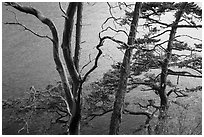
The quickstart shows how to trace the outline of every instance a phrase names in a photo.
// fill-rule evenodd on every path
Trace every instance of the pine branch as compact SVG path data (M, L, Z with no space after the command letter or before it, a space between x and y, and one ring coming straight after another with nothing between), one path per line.
M188 35L177 35L179 36L175 36L175 38L182 37L188 37L194 40L196 40L202 42L202 40L198 38L193 37Z
M175 27L180 28L202 28L202 25L178 25Z
M153 22L154 23L156 23L162 25L166 27L169 27L173 24L168 24L157 20L149 17L150 16L144 16L139 18L146 19Z

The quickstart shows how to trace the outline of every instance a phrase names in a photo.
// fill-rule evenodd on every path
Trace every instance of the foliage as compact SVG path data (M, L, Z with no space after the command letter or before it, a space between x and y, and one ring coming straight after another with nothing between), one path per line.
M197 99L197 92L202 90L202 86L197 87L188 89L188 87L181 91L178 90L174 96L172 93L169 99L172 105L170 107L170 111L169 115L174 118L169 119L167 126L165 128L167 134L200 134L200 130L201 124L199 120L194 121L190 116L185 116L184 113L187 112L192 113L193 105L192 101L184 101L186 100L190 100L194 101L194 95L199 105L199 101ZM92 83L93 90L85 99L86 104L85 109L85 120L87 124L97 116L101 116L112 110L114 98L115 91L117 90L117 84L119 77L119 69L113 65L113 69L104 74L103 78L96 82ZM133 106L137 108L136 112L154 112L159 100L155 100L154 95L158 96L158 92L151 92L154 88L155 84L159 85L160 79L155 74L146 72L144 73L140 72L139 78L135 78L133 83L130 76L129 81L129 86L131 86L134 88L129 88L129 90L137 87L142 84L133 84L136 83L152 83L141 89L144 89L140 93L145 95L145 98L141 102L142 97L138 94L135 98L136 102L126 101L125 104L124 109L130 108ZM150 123L152 129L151 134L154 134L154 126L156 125L157 119L158 114L156 112L155 115ZM134 134L138 134L140 130L141 131L145 129L147 126L141 124L140 128L134 131ZM168 79L167 84L170 89L174 89L177 87ZM190 120L194 125L188 127L189 122L185 122L186 119ZM183 96L187 95L186 98L177 98L183 95ZM194 115L196 115L196 119L200 117L199 113ZM176 124L176 126L172 128L172 124ZM177 132L176 127L181 130ZM191 127L192 132L188 131ZM150 93L145 91L149 90ZM154 101L155 104L151 105ZM198 107L194 104L195 108ZM137 92L134 89L133 92ZM177 120L177 115L179 117ZM149 134L145 132L144 134ZM191 109L188 107L191 106ZM194 94L193 96L190 94Z
M149 31L140 38L135 39L135 45L130 48L134 48L134 53L131 65L131 74L128 80L128 91L132 90L140 85L144 85L148 87L158 95L160 89L161 81L159 75L151 74L143 74L152 69L158 69L162 68L164 55L169 53L162 46L163 44L168 42L168 40L162 42L157 37L169 31L165 29L173 27L174 22L169 24L161 22L160 17L166 13L174 11L174 17L178 16L178 10L182 3L166 2L149 2L147 3L143 3L142 12L142 17L145 21L144 28ZM62 90L61 83L56 87L48 86L46 91L36 91L33 87L27 97L10 101L3 101L3 110L5 111L11 109L8 119L3 119L6 121L16 121L24 124L18 130L19 134L24 130L28 133L30 133L30 127L33 123L40 124L40 126L34 126L41 128L34 130L38 130L38 134L48 134L52 131L52 127L56 126L63 130L66 126L69 119L67 107L68 107L63 95L61 92ZM83 112L85 115L85 120L89 117L93 118L97 115L99 116L111 111L113 108L113 103L116 91L117 91L119 82L121 63L112 66L113 69L105 73L102 79L91 84L93 90L85 99L85 104ZM202 57L197 55L197 52L201 52L202 44L194 44L195 48L191 48L188 44L175 38L173 40L172 50L177 51L182 51L186 50L191 52L190 55L185 55L173 53L170 59L169 66L188 67L193 69L202 74ZM197 28L196 22L202 20L202 9L192 2L187 4L182 17L182 21L186 22L189 26L187 27L193 27ZM201 89L203 87L198 87L191 89L179 90L178 87L167 80L165 83L170 89L167 94L169 98L171 93L175 93L176 97L185 97L188 96L182 92L194 92ZM149 121L153 118L155 113L143 112L132 112L126 109L129 104L125 104L124 111L129 114L133 114L138 115L143 114L147 116L147 119L143 128L149 128ZM127 10L126 12L126 16L121 20L120 25L129 25L132 20L132 12ZM144 108L153 107L158 110L160 106L156 106L152 100L145 100L149 103L145 106L139 105ZM111 38L105 37L99 39L101 40L97 48L99 51L98 58L102 53L102 51L98 49L106 38L115 41ZM36 123L36 121L44 121L44 116L48 119L46 124L42 126L42 122ZM178 81L180 73L171 70L173 74L178 74ZM83 83L92 69L84 77ZM182 123L178 119L178 123L182 128ZM97 66L97 60L93 69L94 70ZM165 32L160 33L163 29ZM180 104L173 102L179 106ZM196 39L189 36L187 36L193 39ZM119 43L116 39L115 42ZM182 72L184 75L186 72ZM139 78L138 76L144 76ZM184 118L180 118L184 121ZM40 114L42 117L39 118ZM69 66L68 62L67 66Z
M103 112L108 110L112 109L113 105L114 97L115 92L118 87L119 78L120 74L119 71L121 63L117 63L116 65L112 65L113 70L109 70L108 72L104 73L103 77L101 80L94 82L91 84L92 90L91 94L88 95L85 100L87 105L86 105L85 109L85 113L86 113L88 117L90 114L103 111Z

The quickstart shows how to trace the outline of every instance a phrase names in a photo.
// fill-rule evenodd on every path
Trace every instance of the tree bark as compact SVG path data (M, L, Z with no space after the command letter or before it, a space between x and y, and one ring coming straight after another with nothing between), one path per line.
M76 111L72 118L69 128L69 131L70 135L78 135L80 134L80 130L81 114L81 109L82 105L81 98L82 87L83 81L80 80L80 79L77 81L72 83L72 87L73 93L75 99L76 105ZM81 36L82 18L83 3L82 2L78 2L77 5L77 15L76 32L76 41L75 46L74 63L75 67L77 72L79 73L79 62L80 50Z
M168 107L168 101L167 96L165 91L166 89L166 84L168 73L168 66L171 59L172 53L172 48L174 39L177 29L178 24L181 17L183 13L183 9L184 9L187 3L183 3L180 10L178 12L175 20L171 30L169 38L167 47L166 52L166 57L163 62L161 67L162 71L161 72L161 76L160 80L161 80L160 86L160 90L159 95L160 95L161 103L160 101L161 108L163 111L167 109Z
M71 116L72 111L71 108L73 108L75 105L75 103L73 95L71 91L70 86L68 81L66 72L59 55L59 43L58 34L55 26L53 22L48 18L41 14L41 12L36 9L32 7L23 6L17 3L11 2L7 2L6 4L7 6L11 6L16 9L22 12L33 15L34 16L38 19L44 24L48 26L52 34L52 38L51 40L53 44L53 58L56 65L56 69L58 72L60 76L62 83L66 98L68 106L67 107L68 112Z
M120 80L118 90L116 93L115 98L114 107L111 119L109 133L110 135L114 135L119 134L119 130L122 118L122 114L124 102L125 95L127 86L127 82L130 71L130 61L132 53L132 48L130 48L132 44L133 45L134 44L137 28L138 24L141 2L136 2L134 11L133 15L133 19L131 23L129 36L128 37L128 42L129 48L127 49L126 49L122 65L120 71Z
M80 51L81 35L82 21L82 17L83 3L81 2L79 2L77 6L77 15L76 30L76 39L75 48L74 63L77 71L79 71L79 65Z
M167 117L167 111L169 106L167 93L166 92L167 79L168 73L168 66L171 59L172 53L172 49L173 43L177 29L178 24L182 15L184 11L183 9L184 9L187 3L186 1L184 4L183 2L178 12L177 11L177 15L170 32L170 34L166 51L166 57L161 65L161 69L160 86L159 94L160 98L160 109L159 122L156 130L157 134L160 134L164 132L162 131L165 123L165 121Z
M54 61L56 65L56 69L58 72L60 76L65 94L66 98L65 102L67 105L67 110L70 117L68 122L67 123L68 127L69 126L68 130L68 134L75 135L81 134L80 133L80 129L81 113L82 103L81 98L82 86L89 74L94 71L97 67L98 60L102 53L102 51L100 48L103 44L103 39L96 48L99 51L96 57L94 66L86 73L83 79L81 79L81 77L79 73L79 61L80 51L81 35L82 19L82 15L83 5L81 2L75 3L76 2L71 2L68 7L66 13L63 35L61 47L63 52L64 59L66 64L66 66L64 66L60 58L59 53L59 43L58 34L55 26L53 22L48 18L42 15L40 11L39 11L34 8L20 5L20 4L13 2L6 2L5 5L7 6L11 6L16 9L22 12L33 15L43 23L48 26L52 34L52 37L44 36L39 35L31 30L29 31L31 32L39 37L47 38L52 41L53 45L53 55ZM73 29L74 17L76 10L77 8L77 13L76 36L76 40L74 58L73 56L71 44L72 33ZM70 85L68 81L68 77L69 77L66 73L65 67L68 71L71 77L72 87ZM23 26L25 29L24 25L23 25L18 22L16 23L9 23Z
M71 2L68 7L66 13L65 23L64 25L63 38L61 47L62 47L64 59L66 63L67 68L71 77L73 83L78 83L79 81L79 77L80 77L78 73L74 64L72 53L71 44L71 38L73 29L74 17L75 12L77 7L77 3L75 2ZM75 94L74 92L73 94Z

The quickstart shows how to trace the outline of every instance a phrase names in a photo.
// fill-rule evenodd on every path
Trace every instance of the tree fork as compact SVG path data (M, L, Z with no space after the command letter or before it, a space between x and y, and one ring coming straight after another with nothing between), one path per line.
M82 104L81 99L82 86L84 82L84 81L81 80L80 77L78 77L72 76L77 79L75 81L73 78L72 85L72 91L74 98L74 99L76 103L75 110L76 110L72 117L69 127L69 134L72 135L78 135L80 134L80 130L81 112L81 108ZM73 69L71 69L70 73L72 73L72 71L76 71L76 73L79 73L79 63L80 49L81 37L81 33L82 15L83 5L81 2L77 2L79 3L76 3L77 13L77 17L76 32L76 36L75 49L73 61ZM73 21L71 21L72 24L69 25L72 27L73 27ZM71 7L70 9L68 8L71 13ZM70 40L71 42L71 38L70 36ZM70 56L71 58L72 60L72 56ZM72 33L70 32L69 32L70 34ZM69 14L68 12L67 15ZM74 16L73 14L72 17ZM72 30L71 27L70 29ZM70 42L69 44L71 44ZM71 55L70 53L69 55ZM70 52L71 54L71 51Z
M66 16L65 21L63 35L62 45L61 46L63 51L64 59L66 63L67 68L71 77L73 83L78 83L80 79L79 73L77 71L76 67L75 67L72 55L71 42L71 38L73 29L74 15L77 8L77 3L75 2L71 2L68 7L66 12Z

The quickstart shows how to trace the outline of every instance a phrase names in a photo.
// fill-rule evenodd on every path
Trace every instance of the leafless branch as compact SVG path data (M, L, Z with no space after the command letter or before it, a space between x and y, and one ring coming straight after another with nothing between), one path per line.
M123 32L121 33L124 33L128 38L128 35L126 31L124 30L116 30L109 26L110 27L106 27L108 28L102 30L101 33L102 33L108 30L109 29L117 33Z
M91 59L91 54L89 54L89 62L84 65L81 69L80 74L82 72L84 68L88 66L91 62L93 62L94 59Z
M201 74L202 74L202 70L200 70L192 66L188 65L184 66L191 69L192 69L196 71Z
M194 40L198 40L198 41L202 42L202 40L188 35L179 35L174 38L183 37L188 37Z
M136 112L125 109L124 110L125 114L136 115L144 115L148 117L149 119L151 116L151 114L147 112Z
M63 85L63 87L70 105L74 104L72 103L74 102L72 93L71 93L67 77L66 72L59 56L59 52L58 47L59 49L59 43L58 34L55 26L53 22L48 18L41 14L41 12L37 10L32 7L29 7L23 6L17 3L13 2L6 2L5 4L6 6L10 6L24 13L30 14L34 16L38 19L44 24L48 26L52 34L53 40L52 39L53 45L53 57L56 65L56 69L58 72L61 78Z
M170 101L173 103L185 109L188 109L189 105L190 104L183 104L177 101Z
M172 30L167 30L163 31L163 32L149 38L151 38L152 39L160 36L166 33L166 32L170 32Z
M63 14L63 17L67 17L66 14L65 10L62 8L61 3L60 1L59 3L59 7Z
M103 25L108 21L111 19L113 19L113 24L115 28L117 28L116 25L116 24L121 26L122 24L116 21L121 20L123 19L121 17L117 18L113 15L112 10L113 9L119 7L120 9L120 6L116 5L118 6L111 6L111 5L108 1L107 4L109 8L110 17L106 19L106 21L102 24L101 28L102 27L103 30Z
M190 74L192 75L179 74L180 75L178 76L191 77L198 78L202 78L202 75L194 75ZM167 75L179 75L174 73L173 73L171 73L169 74Z
M52 41L53 43L53 39L46 35L41 35L30 29L24 25L19 22L14 23L16 22L7 22L3 24L10 25L18 25L24 28L24 30L28 31L37 36L41 38L46 38Z
M166 24L168 23L161 22L155 19L151 18L148 16L142 16L144 17L139 17L145 19L146 19L153 22L153 23L157 23L164 26L168 27L172 25L170 24Z
M89 5L93 6L98 3L96 2L87 2L88 6ZM92 3L94 4L91 4Z
M65 20L63 34L62 43L61 45L63 53L64 58L66 65L67 68L71 78L74 83L78 83L80 78L80 75L77 70L75 66L73 58L71 52L72 54L71 45L71 38L73 29L74 19L74 15L76 11L77 7L77 3L71 2L68 7L66 11L67 20L66 18Z
M82 79L82 82L86 81L87 78L90 73L95 70L98 66L98 61L103 52L102 51L100 48L102 46L103 46L104 41L107 39L112 40L112 41L117 43L120 44L126 48L128 48L128 45L122 41L114 39L114 38L109 36L105 36L101 38L100 36L100 32L99 34L100 41L99 42L99 43L96 47L96 48L98 51L98 53L95 58L94 64L90 70L86 73Z
M102 116L114 110L112 109L104 111L101 113L93 113L89 115L87 115L89 116L84 119L89 119L87 118L91 117L88 121L88 122L94 119L95 117Z
M159 107L155 109L152 113L146 112L136 112L125 109L124 110L126 114L135 115L143 115L147 116L147 118L144 125L140 126L139 128L134 131L135 132L137 132L145 128L147 128L148 132L148 134L151 134L151 129L150 122L154 116L155 114L159 109Z
M139 103L138 103L134 105L139 105L140 108L143 108L148 109L150 107L154 107L152 108L159 109L160 107L161 106L156 106L155 103L155 101L151 99L149 101L148 99L148 104L147 105L143 105Z
M187 97L188 95L183 93L184 90L180 90L177 88L173 88L175 89L171 89L167 94L167 96L169 96L173 93L176 94L176 98L181 97Z
M89 74L93 71L98 67L98 61L100 57L102 54L102 50L100 48L102 45L103 47L104 39L103 37L102 39L100 39L99 43L96 47L97 51L98 49L98 54L96 55L94 64L90 70L86 73L82 79L82 83L85 82Z
M152 88L152 90L159 91L160 89L158 85L154 83L150 82L132 82L132 84L137 85L143 85L148 86Z
M29 134L28 122L24 119L25 124L24 125L21 129L18 130L18 134L19 133L23 130L26 129L26 133Z
M175 27L180 28L202 28L202 25L178 25Z
M112 11L111 11L113 7L111 6L109 2L107 2L107 4L109 8L109 12L112 17L113 17Z

